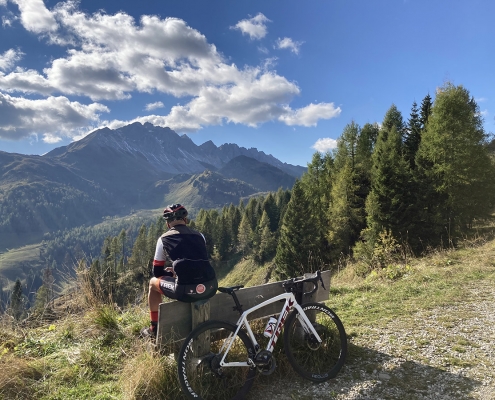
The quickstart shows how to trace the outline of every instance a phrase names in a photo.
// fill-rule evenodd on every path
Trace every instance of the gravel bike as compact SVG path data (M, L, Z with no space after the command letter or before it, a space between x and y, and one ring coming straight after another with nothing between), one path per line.
M283 282L284 293L269 299L244 311L235 292L244 286L218 287L219 291L231 295L235 304L234 310L238 311L240 315L237 324L216 320L210 320L201 324L192 331L185 340L178 355L178 372L180 384L187 398L209 400L243 399L250 389L257 372L266 375L271 374L276 366L273 351L284 326L283 343L285 353L289 362L296 372L306 379L319 383L334 378L343 366L347 352L347 341L344 326L336 314L324 304L316 303L302 303L303 295L315 293L319 281L325 290L320 271L298 280L294 278ZM275 325L265 329L271 333L266 348L261 348L248 320L249 314L271 303L285 301ZM304 292L303 283L311 283L314 287L308 292Z

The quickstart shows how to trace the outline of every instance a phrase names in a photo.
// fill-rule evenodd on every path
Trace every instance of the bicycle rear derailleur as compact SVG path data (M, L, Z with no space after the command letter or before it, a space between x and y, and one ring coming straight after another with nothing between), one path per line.
M269 375L273 373L276 367L276 361L271 352L267 350L263 350L256 354L253 360L255 365L257 366L259 372L263 375Z

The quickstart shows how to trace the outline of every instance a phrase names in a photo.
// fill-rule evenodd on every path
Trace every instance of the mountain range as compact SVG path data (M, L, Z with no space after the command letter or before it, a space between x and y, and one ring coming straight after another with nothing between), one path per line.
M169 203L180 202L187 205L191 210L220 207L261 192L276 191L279 187L290 188L298 177L303 174L306 168L285 163L254 148L247 149L231 143L218 146L209 141L198 146L186 135L179 135L170 129L147 124L134 123L115 130L107 128L100 129L69 145L57 148L42 156L37 156L0 152L0 250L40 240L46 232L99 222L105 216L124 215L132 210L161 207Z

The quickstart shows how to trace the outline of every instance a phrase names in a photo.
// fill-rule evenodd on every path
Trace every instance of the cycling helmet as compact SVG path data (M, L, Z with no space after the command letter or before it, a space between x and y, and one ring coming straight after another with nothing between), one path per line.
M180 204L174 204L166 207L163 212L163 218L168 222L186 218L188 214L188 213L185 207Z

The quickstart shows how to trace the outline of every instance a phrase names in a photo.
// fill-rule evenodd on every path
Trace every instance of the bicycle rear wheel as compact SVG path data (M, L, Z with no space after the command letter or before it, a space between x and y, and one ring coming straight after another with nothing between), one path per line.
M301 306L313 325L323 342L319 343L313 335L304 331L303 327L299 321L299 313L295 308L288 317L284 330L284 349L288 359L294 370L306 379L316 382L323 382L336 376L344 364L347 353L347 341L344 326L336 314L323 304L315 303L308 303Z
M189 399L219 400L242 399L252 386L256 372L256 368L247 366L231 367L221 367L220 363L229 342L229 336L234 334L237 329L236 325L221 321L207 321L192 331L183 344L178 356L178 370L179 380L184 393ZM243 331L239 331L226 357L225 362L245 362L254 357L254 348L247 334Z

